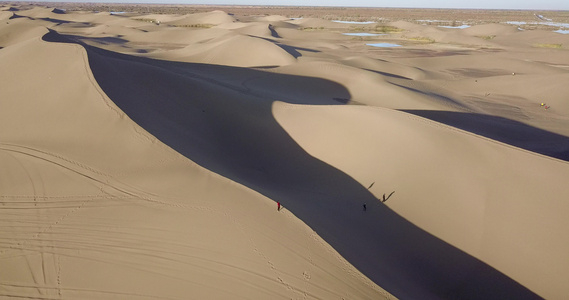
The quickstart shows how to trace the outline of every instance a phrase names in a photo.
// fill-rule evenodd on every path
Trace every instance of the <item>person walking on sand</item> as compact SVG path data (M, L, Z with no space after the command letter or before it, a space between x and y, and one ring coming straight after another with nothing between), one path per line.
M277 210L280 211L281 207L281 206L280 202L277 202Z

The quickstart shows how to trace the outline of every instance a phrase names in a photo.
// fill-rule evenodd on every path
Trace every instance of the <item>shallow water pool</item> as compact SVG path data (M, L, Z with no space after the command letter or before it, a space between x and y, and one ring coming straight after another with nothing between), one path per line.
M400 47L401 45L389 43L370 43L365 45L376 47L388 48L393 47Z
M463 29L471 27L470 25L463 25L459 26L437 26L440 27L444 28L459 29Z
M361 22L351 21L347 21L335 20L331 21L334 22L338 23L353 24L373 24L377 22L369 21Z
M519 25L517 26L531 24L539 25L543 25L561 28L569 28L569 23L549 22L527 22L511 21L507 21L509 22L505 22L505 23L513 25Z

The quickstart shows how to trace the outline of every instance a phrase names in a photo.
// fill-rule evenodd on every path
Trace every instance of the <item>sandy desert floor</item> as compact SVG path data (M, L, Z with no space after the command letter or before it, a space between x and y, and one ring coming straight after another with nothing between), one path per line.
M244 13L237 8L189 13L76 11L42 6L3 4L0 13L0 299L548 299L562 299L569 294L569 162L569 34L564 34L565 13L526 16L518 20L493 15L479 22L445 24L428 12L398 19L367 18L375 23L342 23L330 17L290 18L289 14Z

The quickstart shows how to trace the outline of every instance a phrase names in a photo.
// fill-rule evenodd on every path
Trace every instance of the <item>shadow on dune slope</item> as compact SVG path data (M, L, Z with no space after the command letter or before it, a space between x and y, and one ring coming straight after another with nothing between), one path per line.
M339 105L333 98L350 98L349 92L339 84L321 79L278 74L243 68L161 61L129 56L83 45L87 50L90 67L100 87L131 119L160 140L191 160L210 170L251 188L281 203L314 230L366 276L396 296L403 299L539 299L537 295L493 268L420 229L396 214L380 202L364 187L344 173L309 155L281 128L272 115L272 106L274 99L291 103ZM276 99L257 86L249 84L257 78L279 81L279 88L290 88L293 95ZM73 42L53 31L44 36L44 40L54 42ZM367 213L361 212L364 201L368 204ZM300 89L295 85L304 82Z
M426 118L483 136L495 140L514 146L531 151L563 160L569 161L569 137L561 135L527 125L519 122L504 118L495 116L471 113L443 111L409 110L403 110L406 112Z

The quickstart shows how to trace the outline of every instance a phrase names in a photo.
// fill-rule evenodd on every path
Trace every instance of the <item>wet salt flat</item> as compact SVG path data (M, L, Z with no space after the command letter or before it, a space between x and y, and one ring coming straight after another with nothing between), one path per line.
M513 21L509 21L504 23L507 23L505 24L518 25L518 26L523 25L531 24L538 25L543 25L560 28L559 30L554 31L554 32L562 34L569 34L569 23L548 22L533 22ZM518 27L519 31L524 29Z
M542 15L537 15L535 16L541 19L544 20L552 21L552 19L547 18Z
M509 21L505 22L506 24L517 25L523 25L527 24L527 22L519 21Z
M353 24L373 24L377 22L369 21L361 22L351 21L347 21L335 20L331 21L334 22L338 23Z
M387 34L382 34L366 33L342 33L343 35L354 36L380 36L385 35Z
M542 24L550 26L556 26L564 28L568 28L569 30L569 23L565 23L549 22L545 22Z
M386 48L395 47L400 47L401 45L389 43L370 43L365 45L376 47Z
M569 23L548 22L532 22L514 21L507 21L506 24L517 25L525 25L529 24L542 25L550 26L554 27L569 28Z
M440 27L444 28L459 29L463 29L471 27L470 25L463 25L459 26L437 26Z

